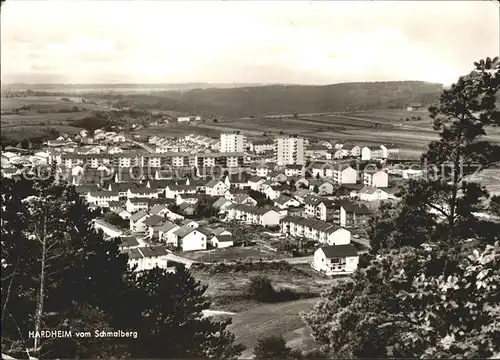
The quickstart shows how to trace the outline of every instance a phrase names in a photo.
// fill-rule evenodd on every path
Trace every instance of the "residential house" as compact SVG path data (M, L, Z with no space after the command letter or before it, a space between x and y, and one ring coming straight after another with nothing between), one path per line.
M274 182L284 184L282 183L287 183L288 179L287 175L286 175L283 173L274 172L268 175L268 177Z
M146 231L150 239L152 239L158 237L158 228L165 220L165 218L161 216L157 215L152 215L142 222L147 227Z
M196 205L200 200L200 195L196 194L178 194L176 198L176 205L178 205L178 206L184 203L187 203L192 205Z
M365 169L364 173L363 174L363 185L368 186L380 188L384 188L388 187L388 173L382 170L376 171L369 171Z
M223 196L225 192L229 189L229 186L219 179L212 179L207 183L205 187L206 195L213 196Z
M291 207L296 207L300 206L300 202L297 200L291 197L283 195L282 195L275 199L274 202L274 206L275 206L280 209L287 209Z
M164 243L169 247L177 248L178 245L177 240L177 235L174 233L181 227L170 221L166 221L160 225L157 229L158 233L158 239L159 241Z
M128 264L130 268L134 268L137 272L150 270L156 267L163 269L167 269L168 261L168 252L166 248L162 246L148 246L146 247L142 247L134 248L124 251L124 252L128 254L129 258Z
M216 209L220 213L224 213L226 212L228 207L232 204L232 201L229 200L224 197L221 197L212 204L212 207Z
M286 165L284 169L284 174L288 177L297 176L301 177L305 176L305 169L303 165Z
M157 215L162 217L166 217L166 216L170 211L166 205L160 204L156 204L150 209L149 213L152 215Z
M128 198L125 204L125 207L128 212L133 214L134 213L138 211L147 211L149 208L149 203L148 198Z
M318 271L324 273L329 276L333 275L352 274L358 268L359 258L356 248L350 244L343 245L323 246L316 250L314 254L313 268Z
M350 166L346 166L338 165L337 167L326 169L326 176L332 179L333 182L340 185L345 184L356 184L357 180L357 171Z
M305 198L311 194L312 193L311 190L307 189L299 189L292 194L293 198L294 198L300 202L298 203L304 204L305 200Z
M127 195L128 198L146 198L150 199L154 198L158 198L158 192L156 189L152 189L145 187L141 187L139 188L133 188L128 190Z
M197 228L200 227L199 223L194 220L190 219L185 219L180 222L181 226L188 226L193 228Z
M304 198L303 202L305 206L304 211L304 216L309 218L313 218L316 217L316 209L317 205L321 203L321 201L326 200L328 199L324 198L314 195L309 195L311 196L304 197Z
M276 210L268 208L263 207L259 207L243 204L232 204L228 209L228 219L232 220L236 220L243 221L249 224L252 224L264 226L274 226L279 224L280 214Z
M316 206L315 211L315 217L323 221L333 222L334 223L338 223L339 212L340 210L340 205L336 204L333 200L322 199Z
M260 191L260 189L261 185L266 181L263 178L256 176L253 177L249 178L248 183L249 187L253 190L256 191Z
M369 208L364 204L359 204L353 203L349 201L342 200L337 203L340 205L338 217L340 226L350 227L354 227L366 225L368 221L372 214Z
M119 200L119 196L118 192L110 191L90 191L87 195L87 202L93 204L94 204L100 207L109 207L109 202L115 202Z
M179 208L182 214L189 216L193 216L196 211L196 205L192 205L194 204L184 202L179 205Z
M329 195L333 194L334 190L334 185L331 183L327 181L323 180L311 180L309 183L309 190L313 191L316 193L315 189L317 188L318 191L317 194L322 195Z
M127 250L134 248L136 248L140 246L140 244L135 236L121 236L121 244L119 245L119 249L120 251Z
M120 237L123 233L123 231L119 229L115 226L109 223L102 219L94 219L93 222L94 228L97 230L102 230L105 235L107 238L111 238Z
M361 149L361 160L367 161L377 159L383 159L384 157L384 151L378 146L366 146Z
M223 248L232 247L234 244L234 239L232 235L217 235L212 237L211 242L213 247L218 248Z
M175 231L174 233L177 237L177 244L181 247L182 251L206 250L207 246L207 235L202 231L198 228L194 228L187 225L185 225Z
M253 198L249 195L245 193L239 193L235 195L232 200L234 203L241 204L245 204L250 205L257 206L258 202Z
M282 189L280 186L274 185L265 185L261 191L261 192L265 194L268 199L273 200L277 199L281 194Z
M332 245L341 245L350 243L351 235L350 231L343 228L337 225L320 220L314 219L309 219L297 216L289 215L280 220L280 230L284 235L312 240L320 243Z
M370 186L365 186L357 193L357 197L362 201L377 201L386 200L389 198L389 194L385 191L379 188L372 187Z
M135 233L141 232L145 232L147 228L147 227L144 223L145 220L150 216L147 212L143 211L138 211L130 217L130 231L134 232Z
M197 190L197 186L195 185L168 185L165 189L165 197L169 199L174 199L180 194L196 194Z

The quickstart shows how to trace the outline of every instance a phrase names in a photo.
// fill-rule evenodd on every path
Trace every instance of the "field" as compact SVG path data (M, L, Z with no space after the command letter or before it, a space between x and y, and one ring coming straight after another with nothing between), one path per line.
M216 310L221 310L239 312L244 311L261 305L253 300L247 295L246 290L252 276L259 275L266 275L272 282L274 287L278 289L290 289L305 296L319 296L321 292L333 283L339 280L325 277L315 271L308 265L288 265L263 263L265 264L253 263L256 265L241 265L238 270L234 266L212 265L208 267L200 268L196 266L192 267L191 271L195 277L204 284L208 286L206 295L210 297L213 303L212 308Z
M309 311L317 302L319 298L312 298L276 304L264 304L233 316L232 323L229 328L235 335L236 341L245 345L246 349L242 354L242 358L250 358L252 354L252 350L260 337L271 335L282 335L287 343L288 346L305 350L311 350L314 346L314 342L305 325L301 317L301 313Z
M228 261L256 260L261 259L278 259L284 257L284 256L270 250L267 250L261 247L253 246L247 247L233 247L222 249L216 249L212 250L183 253L183 256L192 260L199 261L213 262Z
M110 111L112 108L103 104L91 104L82 102L82 98L67 98L68 100L62 100L62 97L48 96L29 96L31 97L8 98L2 98L1 105L2 114L1 121L2 130L3 134L17 141L39 135L47 135L52 129L61 133L75 134L82 129L70 125L75 121L90 116L93 111ZM74 111L73 107L77 107L79 111Z

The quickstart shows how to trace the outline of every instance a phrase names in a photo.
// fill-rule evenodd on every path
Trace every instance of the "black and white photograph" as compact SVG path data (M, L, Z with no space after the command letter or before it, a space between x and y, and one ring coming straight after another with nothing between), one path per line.
M500 359L500 0L398 1L107 0L1 0L1 18L1 191L1 358L13 360L72 359L226 359Z

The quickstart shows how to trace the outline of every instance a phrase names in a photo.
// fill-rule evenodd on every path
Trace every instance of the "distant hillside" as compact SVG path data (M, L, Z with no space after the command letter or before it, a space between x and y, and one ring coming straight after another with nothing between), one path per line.
M342 111L373 110L379 110L403 108L410 102L418 102L429 104L437 101L443 85L416 81L405 81L403 82L381 82L345 83L323 86L277 85L253 87L244 87L228 89L198 89L181 92L177 91L169 91L155 92L150 95L143 95L139 94L119 96L117 106L147 109L159 109L202 114L212 114L222 116L254 116L301 113L316 113Z

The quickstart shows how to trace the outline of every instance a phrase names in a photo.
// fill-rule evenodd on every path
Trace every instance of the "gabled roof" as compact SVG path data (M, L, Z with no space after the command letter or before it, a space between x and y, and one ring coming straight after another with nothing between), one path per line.
M208 181L205 186L210 188L213 187L219 183L222 182L220 179L213 179L209 181Z
M130 217L131 222L132 221L136 221L148 215L145 211L138 211Z
M146 247L141 247L137 249L142 253L143 257L156 257L168 255L168 252L166 248L162 246L148 246Z
M281 205L283 205L287 202L291 200L297 201L289 196L281 195L276 199L274 200L275 202Z
M241 203L247 199L252 197L246 193L237 193L234 197L233 201L236 203Z
M352 245L350 244L346 244L348 245L340 245L324 246L320 248L323 252L327 258L343 258L345 257L358 256L356 248Z
M108 204L110 208L119 208L124 206L125 204L125 202L123 201L109 201Z
M116 183L112 182L105 185L106 188L108 188L108 186L111 186L111 190L120 192L121 191L126 191L129 189L139 188L140 184L136 182L132 182Z
M263 182L266 180L262 178L257 176L253 176L248 179L248 182L258 183L259 182Z
M164 221L164 218L160 216L156 215L151 215L150 217L146 219L143 223L147 226L153 226L157 225L163 221Z
M121 242L120 246L123 247L127 247L138 246L139 244L135 236L124 236L122 237L121 238Z
M157 189L142 187L140 188L133 188L129 189L130 192L134 194L148 194L157 193Z
M186 202L184 202L180 204L179 207L182 210L186 210L188 208L193 208L194 210L195 206L194 205Z
M161 211L167 209L168 209L166 205L159 204L155 204L150 210L149 213L152 215L156 215Z
M181 238L184 237L192 232L196 230L196 229L191 227L187 225L185 225L183 226L174 232L174 234Z
M179 226L174 223L173 223L169 221L165 221L164 223L157 227L159 231L167 232Z
M311 190L307 189L300 189L296 191L293 194L293 196L303 197L309 194L311 194Z
M197 186L195 185L169 185L168 188L172 191L195 191L197 190Z
M260 207L250 205L242 204L234 204L230 206L232 207L230 208L235 209L243 212L252 214L257 215L263 215L270 211L276 211L276 210L272 208Z
M220 208L227 203L231 203L231 201L226 199L226 198L221 197L212 204L212 208L213 207L217 209Z
M127 201L133 204L147 204L149 203L149 199L147 198L135 197L137 198L128 198Z
M117 197L119 196L118 192L112 191L90 191L90 195L93 197Z
M216 235L218 242L234 242L234 237L231 235Z
M347 200L340 200L342 201L338 201L338 205L342 206L346 212L353 213L360 215L364 215L371 214L371 212L367 206L363 204L359 204L353 203Z

